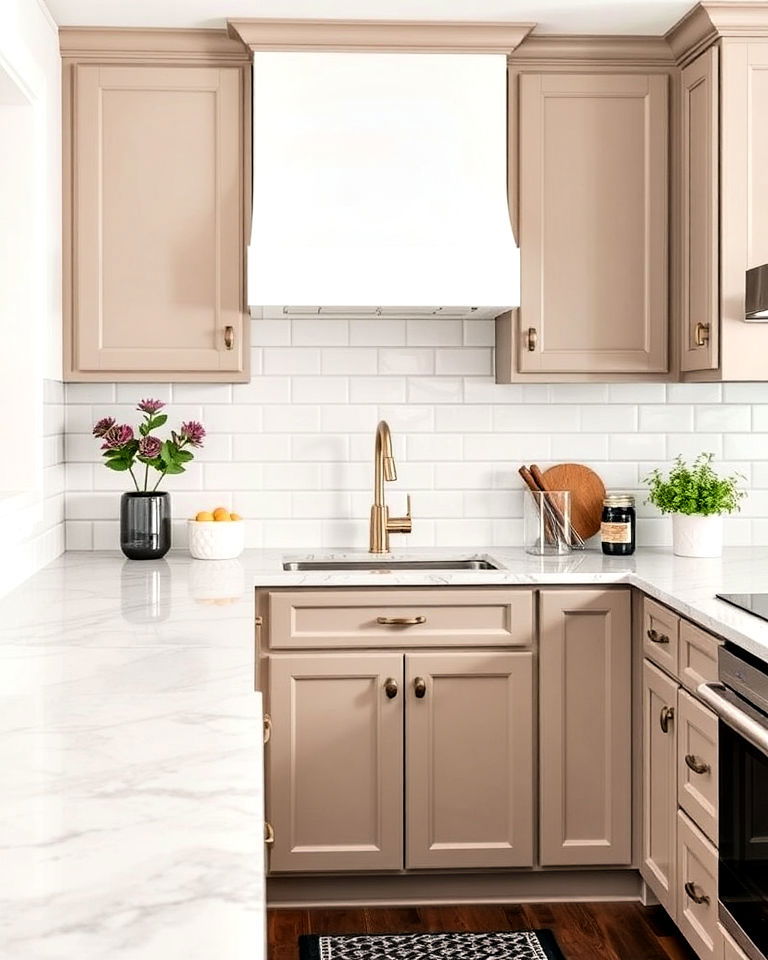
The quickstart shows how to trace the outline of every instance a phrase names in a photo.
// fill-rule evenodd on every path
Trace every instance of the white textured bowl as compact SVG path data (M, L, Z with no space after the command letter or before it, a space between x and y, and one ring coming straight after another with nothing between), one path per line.
M207 560L222 560L233 559L239 556L244 549L245 531L245 524L243 520L231 521L206 521L200 522L193 520L188 520L189 538L189 551L194 559Z

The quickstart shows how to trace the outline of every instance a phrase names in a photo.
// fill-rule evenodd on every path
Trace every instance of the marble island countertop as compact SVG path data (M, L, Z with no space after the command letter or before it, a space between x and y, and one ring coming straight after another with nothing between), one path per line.
M264 960L261 699L254 691L253 587L631 584L692 620L768 660L768 624L713 598L716 592L768 591L768 548L733 548L719 560L685 560L665 550L640 550L631 558L607 558L594 550L559 559L530 557L518 548L466 551L445 549L397 554L424 557L487 557L501 568L491 571L285 572L283 551L247 551L239 560L208 563L173 553L160 562L132 563L116 553L67 553L0 601L0 769L0 842L4 848L0 924L0 957L20 960Z

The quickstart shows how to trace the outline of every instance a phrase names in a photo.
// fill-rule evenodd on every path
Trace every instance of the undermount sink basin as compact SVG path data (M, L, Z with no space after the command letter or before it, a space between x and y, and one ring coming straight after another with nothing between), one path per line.
M307 560L287 561L283 563L283 570L296 572L307 571L345 571L428 570L498 570L498 566L484 559L433 560L377 560L370 560Z

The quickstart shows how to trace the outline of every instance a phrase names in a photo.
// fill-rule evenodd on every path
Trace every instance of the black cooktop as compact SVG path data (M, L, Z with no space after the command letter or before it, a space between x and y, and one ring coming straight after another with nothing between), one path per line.
M756 616L768 621L768 593L747 593L745 594L717 594L716 597L741 609Z

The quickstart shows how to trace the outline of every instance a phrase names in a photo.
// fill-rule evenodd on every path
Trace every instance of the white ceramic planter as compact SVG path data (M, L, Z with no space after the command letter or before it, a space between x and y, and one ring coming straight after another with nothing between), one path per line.
M675 555L687 557L719 557L722 553L723 531L723 515L712 515L708 516L694 515L673 514L673 551Z
M245 524L243 520L222 522L188 520L189 540L189 551L193 558L204 560L225 560L237 558L243 552L245 536Z

